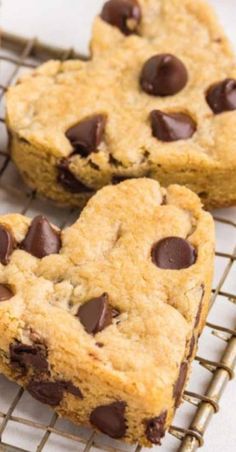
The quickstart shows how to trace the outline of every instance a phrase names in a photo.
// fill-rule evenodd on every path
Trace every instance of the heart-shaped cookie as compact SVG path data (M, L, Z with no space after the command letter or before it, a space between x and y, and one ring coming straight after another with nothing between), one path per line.
M172 186L165 190L150 178L124 182L114 187L105 187L92 198L75 224L61 232L49 223L45 217L39 216L32 220L17 214L0 216L0 358L0 371L23 386L37 399L54 407L59 413L80 424L92 426L114 438L145 445L158 444L170 424L176 408L180 402L189 369L189 365L195 354L197 339L203 327L208 309L213 265L214 243L214 225L210 214L203 211L198 197L184 187Z
M16 86L10 89L7 95L7 121L12 136L11 147L13 159L27 182L42 194L63 204L82 205L99 187L132 177L147 176L158 180L165 186L174 183L184 184L200 195L206 207L232 205L236 203L236 154L235 150L236 132L236 72L235 59L228 42L211 9L201 0L110 0L105 4L101 15L95 21L91 46L92 56L91 61L52 61L40 67Z

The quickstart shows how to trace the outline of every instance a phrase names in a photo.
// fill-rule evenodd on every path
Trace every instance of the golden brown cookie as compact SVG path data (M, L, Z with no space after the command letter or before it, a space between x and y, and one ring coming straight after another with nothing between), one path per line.
M55 408L57 412L76 423L94 427L112 437L132 443L138 442L144 445L158 444L172 420L176 408L179 404L196 350L197 339L204 325L209 306L214 254L214 225L211 215L202 210L198 197L187 189L176 185L162 190L158 183L150 179L139 179L124 182L114 187L105 187L90 200L76 223L61 232L45 219L40 215L33 220L17 214L0 216L0 372L23 386L38 400Z
M236 132L236 72L235 59L229 44L212 11L204 1L200 0L110 0L105 5L101 14L95 21L91 46L92 57L90 61L52 61L38 68L31 74L23 78L17 86L10 88L7 95L7 121L12 138L11 145L12 157L27 183L40 193L62 204L82 206L95 191L105 185L116 183L127 178L145 176L156 179L164 186L174 183L183 184L198 193L207 207L229 206L236 203L236 154L235 150Z

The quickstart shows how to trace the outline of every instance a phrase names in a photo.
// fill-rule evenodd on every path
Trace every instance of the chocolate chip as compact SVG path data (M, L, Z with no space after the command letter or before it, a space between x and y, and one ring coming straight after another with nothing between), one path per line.
M64 390L69 393L82 399L83 399L83 397L82 393L79 388L74 385L71 381L63 381L61 382L60 382Z
M84 184L70 171L69 166L69 160L67 159L63 159L60 163L57 168L58 170L58 175L57 180L60 185L62 185L65 190L71 193L90 193L95 191Z
M179 237L168 237L156 243L153 247L151 252L152 258L153 263L160 268L165 269L178 270L187 268L193 265L196 261L197 256L194 247L186 240Z
M70 142L73 147L75 153L79 154L83 157L87 157L91 153L96 151L103 138L105 128L106 120L106 116L99 114L85 119L81 121L77 124L72 127L66 132L66 136Z
M164 436L165 432L165 424L167 416L167 411L164 411L160 416L150 419L146 422L146 436L147 438L152 444L161 445L161 438Z
M109 405L99 406L93 410L90 416L90 422L102 432L113 438L118 439L124 437L126 432L125 411L126 403L121 401L119 402L115 402Z
M187 362L183 362L181 365L180 369L179 376L174 387L173 394L173 396L175 400L175 407L178 407L181 401L181 400L183 389L185 385L186 380L188 371L188 364Z
M32 381L28 384L27 389L31 396L42 403L47 404L51 406L55 406L59 405L63 398L63 394L64 390L63 385L59 382L37 381Z
M147 93L151 95L160 96L166 96L173 95L177 93L183 89L187 83L188 79L188 75L187 70L185 66L182 61L173 55L169 54L159 54L161 55L156 55L150 58L144 65L141 73L140 82L142 89Z
M0 260L1 264L6 265L9 263L11 254L14 250L15 246L15 240L9 228L6 227L2 225L0 227Z
M119 315L113 313L113 308L109 305L108 294L104 294L99 297L90 300L85 303L81 306L76 314L80 321L84 327L88 334L95 334L101 331L112 323L112 317Z
M151 113L151 123L153 136L164 142L170 142L185 139L191 138L196 130L196 124L194 120L188 115L184 113L176 113L168 114L163 112L159 110L156 110Z
M8 285L0 284L0 302L2 302L8 300L14 296L14 294L10 287Z
M108 23L120 29L123 34L128 35L132 34L137 32L138 25L140 24L142 16L141 9L137 0L110 0L105 3L101 14L101 18Z
M206 95L206 99L210 107L215 114L219 114L223 112L231 111L236 110L236 79L226 79L222 81L214 84L208 89Z
M53 228L48 221L46 217L39 215L34 218L29 228L25 238L21 244L21 248L34 256L38 258L42 258L49 255L54 254L58 254L60 250L61 246L61 242L60 233Z
M20 370L24 375L31 368L38 372L47 372L48 370L47 353L46 348L42 344L28 345L21 343L14 343L10 345L10 361L12 366Z

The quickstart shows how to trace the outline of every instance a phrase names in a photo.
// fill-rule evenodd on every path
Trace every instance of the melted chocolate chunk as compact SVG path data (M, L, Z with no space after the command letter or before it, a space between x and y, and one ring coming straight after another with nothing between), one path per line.
M119 315L118 311L113 310L109 303L108 294L104 294L99 297L90 300L83 304L79 309L77 313L77 316L84 327L88 334L95 334L101 331L112 323L112 318Z
M137 32L138 25L140 24L142 16L141 9L139 5L137 0L110 0L105 3L101 15L102 19L113 26L119 28L122 33L126 35L129 35Z
M64 389L62 384L59 382L37 381L32 381L28 384L27 389L31 396L42 403L47 404L51 406L55 406L59 405L63 398Z
M24 375L31 368L40 373L48 371L47 353L46 348L42 344L28 345L21 343L10 344L10 361L12 366L20 370Z
M14 295L13 291L11 289L8 285L0 284L0 302L2 302L11 299Z
M82 398L84 398L79 388L74 386L73 382L61 381L50 382L48 381L36 381L32 380L27 387L28 392L36 399L41 402L47 404L51 406L55 406L59 405L63 398L64 392L68 392L75 396Z
M193 265L196 261L197 255L195 250L193 246L186 240L179 237L169 237L160 241L154 245L151 252L152 258L153 263L162 269L178 270L187 268Z
M226 79L222 81L217 83L216 83L209 88L206 94L206 99L208 104L212 110L215 114L219 114L224 112L236 110L236 79Z
M119 402L115 402L109 405L99 406L93 410L90 416L90 422L103 433L106 434L112 438L118 439L124 437L126 430L125 411L126 403L121 401Z
M188 139L192 137L196 130L196 124L192 118L188 115L183 113L177 113L167 114L159 110L156 110L151 113L151 120L152 130L153 136L164 142L170 142L179 140Z
M25 238L21 244L21 248L27 252L38 258L42 258L49 255L54 254L58 254L60 250L61 246L61 242L60 233L53 228L48 221L46 217L39 215L34 218L30 226Z
M178 58L173 55L169 54L161 54L151 57L144 65L141 74L140 79L140 83L143 90L148 94L156 96L167 96L176 94L180 91L186 86L188 79L188 75L187 70L184 64Z
M146 428L146 436L147 438L152 444L161 445L161 439L165 434L165 424L167 416L167 411L164 411L160 416L150 419L146 422L147 427Z
M66 132L66 136L70 142L73 147L75 153L79 154L83 157L87 157L91 153L96 151L103 138L105 128L106 120L106 116L99 114L85 119L80 122L72 127Z
M6 265L9 263L11 254L14 250L15 246L15 240L9 228L6 227L2 225L0 225L0 260L1 264Z
M187 362L183 362L181 365L180 369L179 376L174 387L173 396L175 400L175 407L177 407L180 405L183 389L185 385L186 380L188 371L188 364Z
M63 159L60 163L57 168L58 170L58 175L57 180L60 185L67 191L74 194L78 193L90 193L95 191L84 184L79 180L77 178L70 170L69 167L69 160L67 159Z

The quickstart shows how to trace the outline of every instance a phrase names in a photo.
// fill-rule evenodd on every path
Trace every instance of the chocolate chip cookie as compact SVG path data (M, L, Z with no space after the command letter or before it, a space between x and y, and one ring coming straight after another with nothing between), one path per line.
M17 214L0 216L0 371L26 388L34 398L55 408L57 412L76 423L92 427L116 439L148 446L159 444L171 422L176 408L180 403L197 345L197 339L204 325L209 304L214 252L214 225L211 215L202 210L200 199L186 188L174 185L162 190L156 181L149 179L135 179L104 188L90 200L76 223L61 232L44 217L39 215L32 220Z
M236 154L235 150L236 132L236 72L235 59L229 44L212 11L204 0L110 0L105 3L100 16L95 19L91 45L92 58L88 61L50 61L19 81L17 86L10 88L7 94L7 122L12 137L11 144L12 157L27 183L43 195L65 205L83 206L90 196L104 185L113 184L125 179L143 176L155 179L165 186L174 183L185 185L200 195L206 207L230 206L236 203Z

